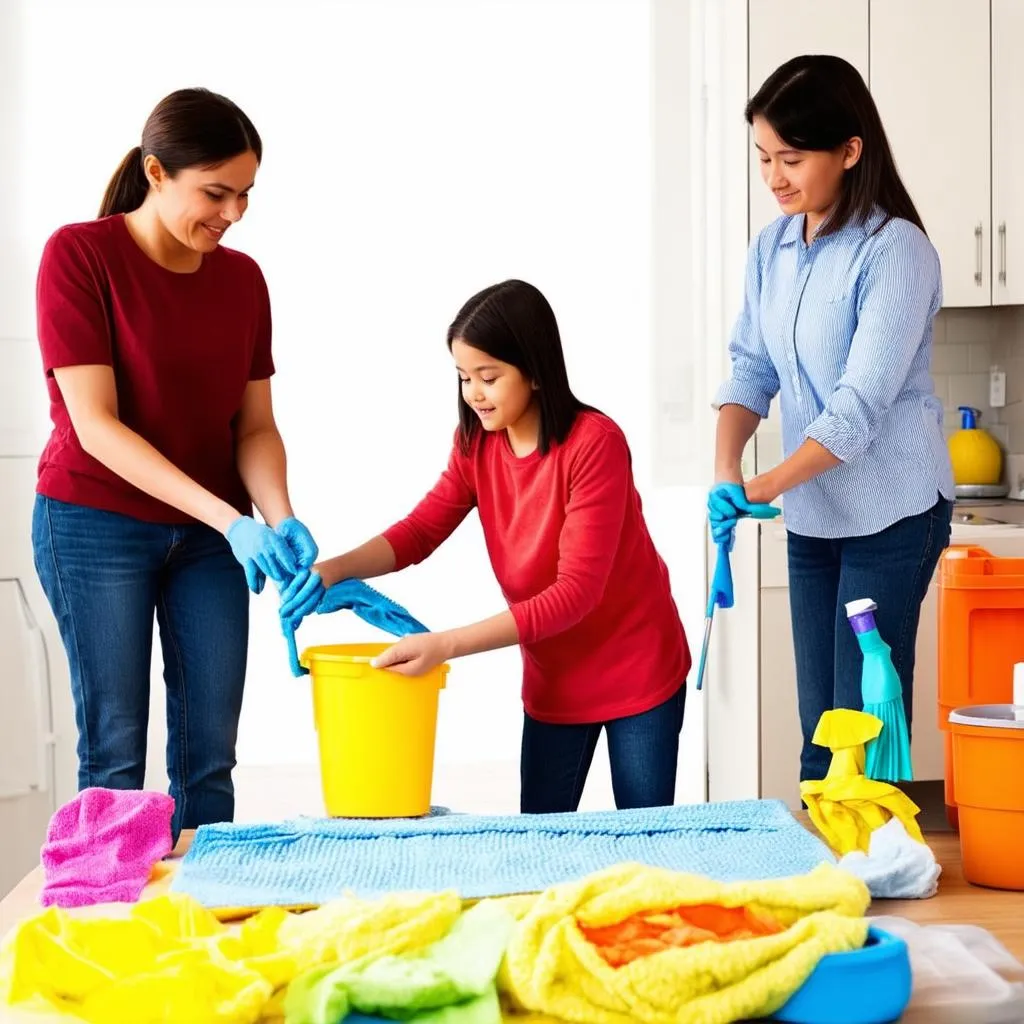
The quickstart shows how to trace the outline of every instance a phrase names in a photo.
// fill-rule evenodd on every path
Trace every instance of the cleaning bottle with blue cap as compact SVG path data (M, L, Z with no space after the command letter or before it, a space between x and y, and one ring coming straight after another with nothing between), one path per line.
M909 781L913 778L909 732L902 693L902 684L891 658L891 648L880 635L874 615L878 605L870 598L847 602L846 613L863 655L862 689L863 710L881 720L882 728L879 734L866 748L865 776L870 779L890 782Z
M998 443L988 432L978 426L981 410L963 405L959 409L961 416L961 428L949 438L948 445L956 486L987 486L999 484L1002 476L1002 452Z

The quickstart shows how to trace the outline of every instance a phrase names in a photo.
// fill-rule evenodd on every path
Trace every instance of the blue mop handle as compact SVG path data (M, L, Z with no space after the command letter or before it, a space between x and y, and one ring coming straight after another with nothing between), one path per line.
M716 564L709 591L705 622L705 627L696 680L696 690L702 690L715 607L730 608L734 605L733 583L729 553L729 541L719 543Z

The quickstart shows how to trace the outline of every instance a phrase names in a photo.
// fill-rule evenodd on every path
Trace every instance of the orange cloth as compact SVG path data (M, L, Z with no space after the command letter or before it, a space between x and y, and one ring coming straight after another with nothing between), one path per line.
M668 911L635 914L614 925L590 928L579 926L583 936L596 947L603 959L613 967L620 967L637 959L672 948L683 948L709 941L724 942L761 937L778 933L784 930L783 926L769 917L744 906L728 907L714 904L684 905Z

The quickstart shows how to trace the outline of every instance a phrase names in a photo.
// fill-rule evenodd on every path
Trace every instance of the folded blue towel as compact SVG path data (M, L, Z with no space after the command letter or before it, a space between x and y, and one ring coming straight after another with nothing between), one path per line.
M351 578L340 581L324 591L317 610L320 615L346 609L353 611L365 622L397 637L401 637L414 633L422 633L430 631L404 608L361 580ZM282 627L286 640L292 674L297 677L309 672L300 665L295 634L298 623L294 621L282 621Z
M621 811L509 816L456 815L417 819L385 820L305 819L276 824L218 824L201 826L172 883L173 890L191 895L208 907L318 905L349 891L367 898L394 891L455 889L466 899L537 891L628 860L705 875L724 881L765 879L805 873L823 861L836 862L825 844L797 822L780 801L741 801Z

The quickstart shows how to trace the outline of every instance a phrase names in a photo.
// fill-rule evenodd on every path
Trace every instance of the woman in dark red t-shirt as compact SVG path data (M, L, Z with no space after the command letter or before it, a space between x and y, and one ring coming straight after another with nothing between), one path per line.
M148 117L140 145L129 151L107 188L98 219L60 228L45 245L37 282L38 331L54 427L40 462L33 532L36 568L61 630L69 661L78 730L79 786L140 790L144 783L154 613L159 625L167 690L168 770L175 809L173 832L234 816L232 772L246 663L249 589L259 594L267 576L282 582L316 559L316 544L293 514L286 485L285 454L271 406L271 315L265 280L253 259L220 245L226 230L243 216L263 150L250 119L230 100L204 89L185 89L168 95ZM254 501L265 523L252 518Z

